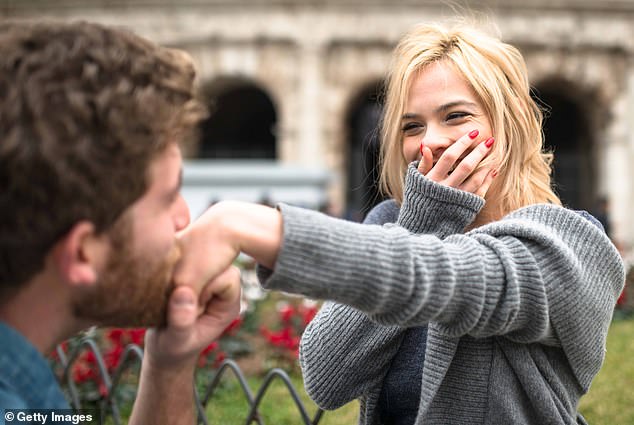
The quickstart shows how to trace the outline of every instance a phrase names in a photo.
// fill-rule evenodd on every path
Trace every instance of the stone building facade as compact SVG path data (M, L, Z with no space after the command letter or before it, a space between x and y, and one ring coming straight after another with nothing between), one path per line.
M608 199L613 236L628 253L634 243L634 190L634 150L634 0L524 0L472 1L450 6L445 2L426 0L179 0L50 0L2 0L0 18L48 17L67 20L83 19L128 27L156 42L189 50L198 64L201 92L218 114L203 125L201 146L190 146L189 157L264 158L282 163L330 170L334 177L329 192L330 201L340 210L364 210L374 201L371 173L377 141L373 131L380 109L376 100L395 43L406 30L420 22L445 19L468 10L498 28L503 39L519 47L527 61L531 82L538 97L551 108L545 131L547 142L556 152L556 180L564 201L572 207L593 210L596 199Z

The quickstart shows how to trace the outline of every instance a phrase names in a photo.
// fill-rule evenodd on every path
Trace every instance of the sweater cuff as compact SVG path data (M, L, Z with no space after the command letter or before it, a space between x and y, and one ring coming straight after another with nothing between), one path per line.
M325 294L318 288L306 288L310 285L301 286L302 280L299 275L311 267L305 261L319 263L325 266L324 261L318 253L312 259L298 253L309 252L320 253L319 244L324 242L324 238L327 238L325 227L322 222L326 218L318 215L313 211L308 211L301 208L281 203L275 206L283 216L284 238L276 263L272 270L258 263L256 270L256 275L261 286L265 289L292 292L315 298L323 298Z
M413 233L430 233L443 238L452 234L461 233L475 218L485 204L484 198L468 192L436 183L421 174L417 169L415 161L408 166L405 185L404 198L397 223Z

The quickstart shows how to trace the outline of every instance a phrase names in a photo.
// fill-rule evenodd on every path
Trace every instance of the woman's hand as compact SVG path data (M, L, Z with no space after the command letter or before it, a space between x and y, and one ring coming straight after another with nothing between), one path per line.
M261 205L234 201L222 201L211 207L178 235L182 248L182 256L175 270L173 279L176 286L186 285L194 289L197 294L201 293L208 283L229 267L241 252L250 256L260 264L273 269L283 240L283 225L281 213L276 209Z
M438 183L472 193L484 197L497 174L497 170L492 167L484 167L474 172L483 159L489 154L495 138L491 137L480 143L469 153L465 154L478 136L478 129L463 136L445 150L434 165L432 150L421 143L421 159L418 166L418 170L429 179Z

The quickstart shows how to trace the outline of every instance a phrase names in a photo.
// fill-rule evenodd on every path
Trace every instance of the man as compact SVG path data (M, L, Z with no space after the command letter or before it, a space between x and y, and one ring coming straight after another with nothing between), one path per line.
M185 53L159 47L128 32L87 23L0 23L0 409L54 409L69 408L44 357L54 346L87 326L159 326L148 332L138 394L130 424L195 423L193 372L199 352L222 332L239 311L240 284L237 269L229 268L202 288L172 285L170 278L180 253L177 233L189 224L189 211L179 192L181 181L181 156L178 144L185 140L205 113L193 95L194 69Z

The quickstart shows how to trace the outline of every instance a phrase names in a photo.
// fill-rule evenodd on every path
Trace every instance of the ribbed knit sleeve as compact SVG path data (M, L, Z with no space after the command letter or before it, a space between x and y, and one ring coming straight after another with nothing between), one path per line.
M555 334L565 353L582 388L587 391L593 378L599 370L604 360L607 334L616 301L624 286L625 274L622 258L603 230L593 224L581 215L562 208L545 205L518 210L497 225L486 226L473 232L474 238L507 238L510 233L528 249L537 267L547 298L547 313ZM515 314L518 317L512 331L508 325L501 325L510 341L521 342L531 341L531 334L525 330L532 317L521 317L523 304L530 303L529 297L534 296L532 291L526 291L519 298ZM525 226L527 219L536 224L531 226Z
M386 325L414 326L437 321L447 336L470 335L476 337L504 335L516 342L539 342L550 335L551 323L573 361L581 385L587 385L601 363L604 353L596 353L598 345L605 347L605 330L609 324L614 303L623 285L623 265L617 252L606 236L589 222L571 211L551 205L532 206L518 211L504 219L463 235L453 235L444 240L430 235L413 235L399 227L387 228L346 222L305 210L284 205L280 208L284 221L284 241L273 274L262 284L266 287L344 303L366 312L373 320Z
M474 194L439 184L430 180L419 172L416 167L417 163L413 163L408 166L403 202L397 223L411 232L433 234L441 238L457 233L462 233L467 226L471 224L484 205L484 199Z

